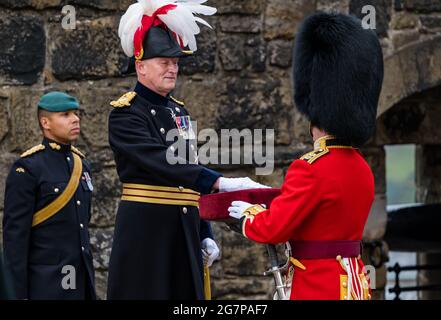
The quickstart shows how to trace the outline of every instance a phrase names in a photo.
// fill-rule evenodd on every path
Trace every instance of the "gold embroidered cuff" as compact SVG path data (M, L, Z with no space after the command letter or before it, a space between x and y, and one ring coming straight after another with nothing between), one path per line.
M264 208L260 205L253 205L245 210L243 214L247 217L253 217L257 215L259 213L266 210L265 208Z
M249 220L251 224L254 219L255 216L259 213L266 210L265 208L264 208L260 205L253 205L245 210L243 213L245 218L242 223L242 234L247 238L248 238L245 231L246 222Z

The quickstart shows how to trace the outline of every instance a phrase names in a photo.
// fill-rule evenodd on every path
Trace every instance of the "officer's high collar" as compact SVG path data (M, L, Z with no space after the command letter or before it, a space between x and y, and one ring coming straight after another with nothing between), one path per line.
M338 138L334 136L330 135L326 135L326 136L321 137L314 141L314 149L338 148L352 148L352 147L349 141L345 139Z
M153 91L145 86L139 82L137 82L137 83L134 90L138 95L147 100L153 104L166 106L169 100L168 97L165 97Z
M46 146L46 148L53 150L62 152L67 153L71 151L71 144L62 144L58 142L52 140L46 137L44 137L42 144Z

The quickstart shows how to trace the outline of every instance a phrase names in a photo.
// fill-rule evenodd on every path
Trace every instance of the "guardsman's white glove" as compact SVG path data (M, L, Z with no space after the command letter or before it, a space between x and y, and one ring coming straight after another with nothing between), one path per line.
M202 253L204 262L206 262L209 268L211 266L215 260L219 257L220 253L220 251L216 243L213 239L209 238L205 238L201 243Z
M240 218L244 215L244 211L252 206L254 206L253 205L247 202L241 201L233 201L228 209L229 213L229 217L230 216L237 219L242 219Z
M220 177L219 184L219 191L222 192L228 192L240 190L259 188L270 188L269 186L263 185L254 181L247 177L239 178L228 178Z

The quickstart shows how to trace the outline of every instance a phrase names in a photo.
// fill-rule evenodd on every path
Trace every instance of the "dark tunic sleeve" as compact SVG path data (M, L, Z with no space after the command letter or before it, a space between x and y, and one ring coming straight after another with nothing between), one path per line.
M28 266L29 244L35 207L35 202L37 184L37 180L30 171L28 166L24 166L24 159L19 159L12 167L7 179L6 184L4 206L3 231L3 240L5 264L12 277L16 296L19 299L28 299Z

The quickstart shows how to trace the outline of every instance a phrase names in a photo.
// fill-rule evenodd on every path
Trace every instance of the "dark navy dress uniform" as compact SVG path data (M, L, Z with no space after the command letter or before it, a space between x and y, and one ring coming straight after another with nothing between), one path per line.
M197 205L179 204L181 200L176 200L184 195L195 201L196 194L207 194L221 174L199 165L195 156L196 142L190 139L186 140L189 150L185 163L171 164L167 163L167 155L174 141L167 141L166 136L170 129L177 129L177 118L189 115L183 104L172 98L162 96L137 83L134 91L126 94L113 103L114 108L109 116L109 142L114 153L118 174L123 186L123 194L117 214L112 252L109 265L108 299L203 299L203 270L200 241L208 237L213 238L209 223L200 219Z
M94 274L88 228L90 217L92 190L90 167L79 150L70 145L62 145L45 138L41 144L27 151L13 165L7 179L6 184L3 229L3 242L5 263L12 277L16 299L95 299ZM73 196L65 206L54 215L37 225L32 226L34 213L45 207L56 199L65 189L72 174L74 153L80 156L83 166L79 185ZM74 286L68 281L74 289L66 289L62 285L63 278L72 272L62 268L66 266L72 266L75 270L75 278L76 282Z

